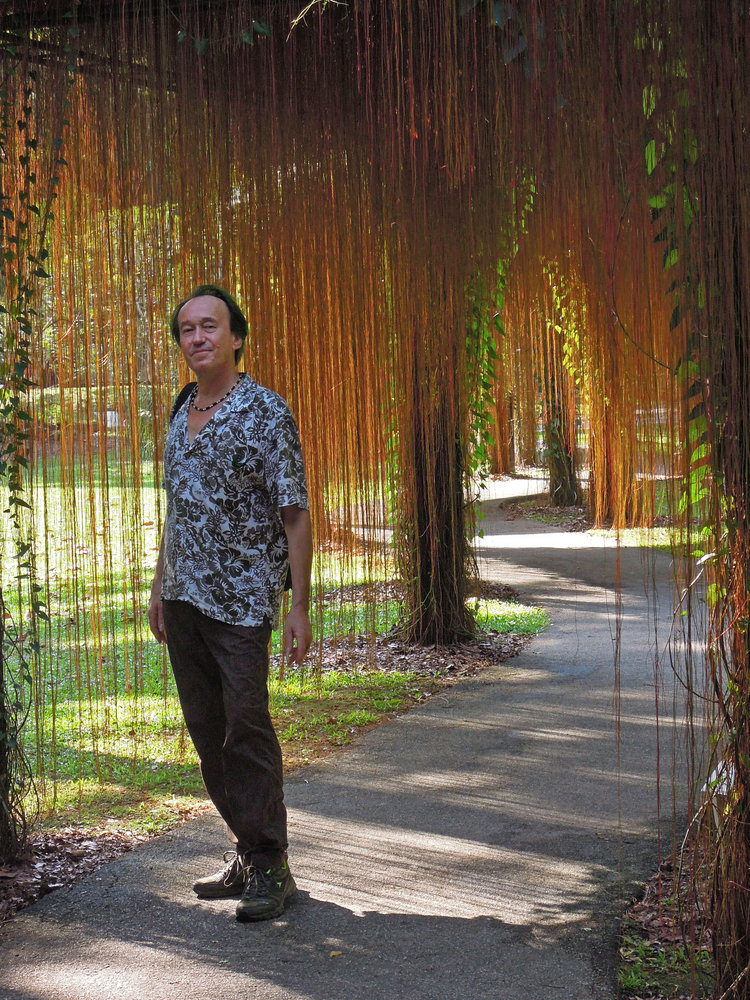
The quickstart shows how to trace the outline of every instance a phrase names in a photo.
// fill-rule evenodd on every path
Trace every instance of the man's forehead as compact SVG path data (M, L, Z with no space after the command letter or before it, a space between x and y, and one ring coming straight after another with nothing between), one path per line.
M219 319L224 318L228 319L230 315L226 303L218 297L210 295L203 295L188 300L180 309L178 316L178 324L209 318Z

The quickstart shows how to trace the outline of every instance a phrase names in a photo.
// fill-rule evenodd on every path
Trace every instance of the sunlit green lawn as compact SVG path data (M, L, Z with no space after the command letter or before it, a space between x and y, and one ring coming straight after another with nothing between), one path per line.
M152 462L139 458L136 478L126 453L109 453L77 475L76 458L69 469L55 458L36 470L29 491L28 531L35 537L36 573L48 621L40 620L36 635L14 585L14 542L7 519L0 527L3 593L8 608L7 631L28 654L33 640L39 643L39 655L33 659L33 691L22 696L29 712L22 740L34 774L41 822L48 827L116 825L149 832L160 830L205 801L193 747L185 730L165 650L151 638L145 614L157 549L163 497ZM429 696L442 682L439 676L376 669L370 661L355 668L328 655L324 670L319 667L325 640L363 636L372 644L375 636L393 632L403 617L403 606L384 583L394 574L387 557L318 553L314 565L312 615L317 644L304 671L273 669L270 681L271 709L289 770L350 741L363 730ZM549 623L540 609L494 601L470 602L479 629L534 635ZM275 632L271 652L277 663L281 637ZM14 670L14 653L6 651L6 669ZM33 813L35 796L27 801Z
M205 800L194 751L184 728L172 678L160 647L153 643L144 648L142 676L145 693L126 693L120 688L114 696L76 696L73 671L58 685L54 701L50 699L38 721L39 742L32 717L25 737L38 782L42 824L51 827L80 824L97 828L104 824L142 832L158 832ZM350 741L363 730L427 697L442 684L440 676L368 669L287 670L280 679L278 668L273 670L269 684L271 711L282 745L287 771ZM389 632L400 617L401 605L391 600L371 607L342 603L326 608L322 619L323 637ZM535 635L550 623L542 610L509 602L479 601L471 602L480 630Z

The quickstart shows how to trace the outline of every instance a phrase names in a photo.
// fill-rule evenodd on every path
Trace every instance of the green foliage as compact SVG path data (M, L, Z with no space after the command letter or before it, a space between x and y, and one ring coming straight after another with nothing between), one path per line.
M26 834L30 779L23 752L22 729L29 715L34 658L39 655L38 623L48 617L41 586L36 582L34 545L27 533L25 513L31 508L24 491L32 417L27 395L32 384L27 374L31 361L32 332L38 317L35 307L41 282L50 277L47 241L60 170L64 164L61 135L51 144L54 151L52 174L44 179L38 138L34 134L34 93L37 72L19 59L12 40L18 30L15 13L8 12L4 20L5 33L0 43L4 74L0 95L0 253L3 264L2 299L0 303L0 481L4 485L5 510L15 542L16 591L20 606L14 619L0 590L0 819L0 861L13 857L21 847ZM72 23L67 28L66 52L70 52L78 28ZM11 171L16 171L13 190L7 186Z
M708 384L704 344L705 332L701 328L701 318L705 308L705 292L700 275L692 273L689 266L687 250L694 235L700 208L698 194L692 181L699 154L697 137L691 127L682 120L681 115L689 106L688 90L679 91L676 105L668 113L664 110L660 87L654 84L644 89L644 114L653 133L645 148L646 171L654 182L654 191L649 200L655 242L663 244L663 266L672 307L669 323L670 332L676 332L686 321L685 347L674 374L686 407L688 461L678 508L693 538L706 547L695 553L714 561L720 551L726 552L725 542L712 531L709 510L717 495L716 488L722 474L710 440L704 393ZM685 76L684 66L674 65L667 71L678 78ZM720 598L718 588L711 586L708 597L711 602ZM699 536L694 530L694 525L701 525Z
M553 307L553 314L547 318L548 329L560 338L562 346L562 362L564 368L579 389L583 386L583 378L581 358L585 320L585 314L581 311L583 307L576 301L562 274L556 261L546 260L543 265L543 269L551 295Z
M670 331L678 327L689 308L695 309L703 299L703 291L698 276L690 274L680 253L679 240L685 241L682 248L691 238L691 232L699 211L698 195L687 182L698 159L697 137L689 126L680 124L674 111L669 114L662 113L660 90L655 84L644 88L644 113L654 134L647 142L644 151L646 173L655 181L655 189L648 201L654 230L654 241L664 245L662 262L665 272L669 272L684 264L668 287L668 294L672 295L674 306L670 322ZM688 351L687 359L694 357L693 351ZM688 100L686 91L683 96L683 105Z
M504 301L505 279L504 268L501 261L494 277L494 287L488 289L479 277L468 293L468 320L466 337L469 426L469 439L470 445L467 464L467 474L482 482L488 471L494 442L491 429L495 421L495 396L496 366L499 359L496 345L498 337L505 335L501 317Z
M551 308L544 318L548 332L542 352L540 377L542 385L544 436L545 444L543 458L549 472L551 497L562 507L576 504L580 493L577 477L575 431L568 398L572 389L571 379L580 394L583 382L580 362L582 321L576 304L556 262L544 261L543 268L551 300Z
M682 997L689 996L702 1000L711 996L712 978L712 965L710 953L706 950L694 950L680 942L661 943L648 941L635 928L623 935L618 953L617 980L619 989L627 996L654 996L667 1000L677 1000Z

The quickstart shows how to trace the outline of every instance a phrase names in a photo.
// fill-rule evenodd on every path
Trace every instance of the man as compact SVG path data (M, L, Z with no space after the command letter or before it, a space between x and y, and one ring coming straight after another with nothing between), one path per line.
M291 570L292 598L284 629L284 651L299 665L313 640L308 611L312 545L304 467L296 424L283 399L236 370L248 322L232 297L221 288L205 284L176 308L171 332L196 379L196 388L173 415L165 447L164 476L167 499L166 520L148 610L150 627L157 640L167 644L186 725L197 750L206 789L236 842L236 854L225 855L226 868L195 883L194 890L202 898L240 897L236 911L238 921L262 920L278 916L296 887L287 862L287 828L283 795L281 750L268 711L268 648L271 630L276 625L287 572Z

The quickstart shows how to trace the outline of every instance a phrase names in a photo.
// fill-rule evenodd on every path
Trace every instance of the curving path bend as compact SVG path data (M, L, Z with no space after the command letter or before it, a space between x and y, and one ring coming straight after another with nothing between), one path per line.
M505 519L501 497L539 487L512 480L495 486L484 502L483 538L477 540L482 576L512 584L527 601L547 608L554 625L520 655L370 733L344 754L294 774L287 782L292 862L300 892L281 920L259 925L236 924L233 901L199 902L189 889L194 878L216 867L223 836L219 818L206 817L141 847L71 888L47 896L0 930L0 999L5 1000L230 1000L456 1000L601 1000L613 998L616 922L638 882L651 874L657 857L660 820L670 850L674 791L678 833L684 829L684 788L672 769L674 733L668 720L657 731L656 714L671 715L672 694L663 665L674 605L670 560L587 535L563 533L530 521ZM656 789L657 761L661 770L662 789Z

